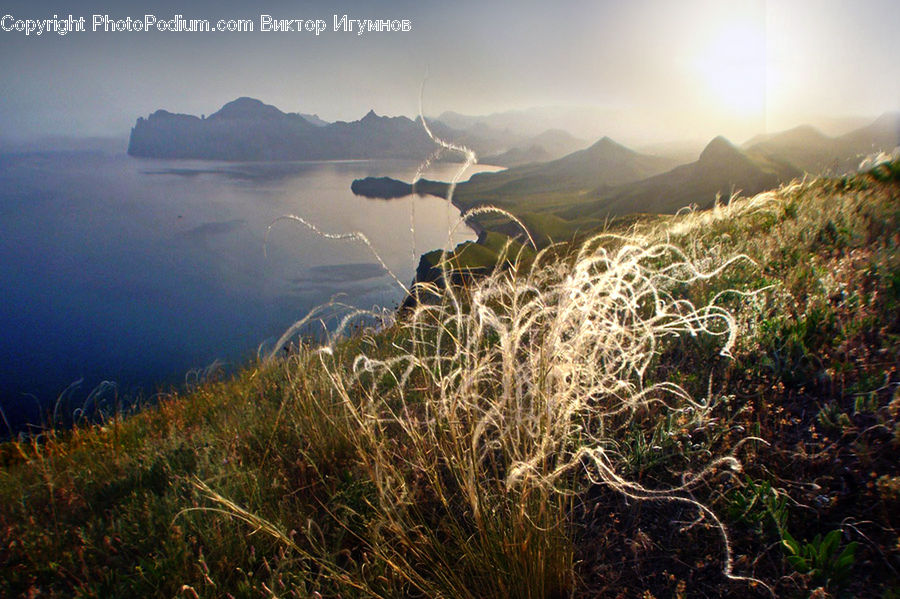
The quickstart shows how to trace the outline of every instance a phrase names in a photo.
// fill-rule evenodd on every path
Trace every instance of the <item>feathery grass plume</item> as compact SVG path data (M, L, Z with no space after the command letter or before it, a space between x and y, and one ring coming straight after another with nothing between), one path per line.
M97 411L103 409L102 400L107 393L117 394L118 390L118 384L112 381L101 381L88 395L83 402L81 406L73 411L72 416L73 423L77 424L88 420L88 407L92 406L96 415ZM114 418L119 414L113 414Z
M213 362L204 367L189 370L185 375L184 386L190 392L196 391L205 385L215 380L222 375L227 364L216 358Z
M320 349L327 352L331 351L334 344L351 325L354 321L368 317L382 323L391 322L392 318L383 310L369 310L361 309L339 302L334 297L330 301L315 307L288 328L276 342L273 348L266 354L265 361L272 361L296 334L316 318L324 318L327 314L336 315L342 309L345 313L335 330L328 334L328 342ZM271 222L267 228L264 238L264 253L267 253L268 238L275 224L285 220L299 223L318 235L326 239L344 241L358 241L364 244L385 271L404 292L408 294L410 290L387 265L364 233L357 231L336 234L326 232L302 217L295 215L282 215Z
M621 440L632 426L650 427L678 413L694 428L706 425L718 401L711 393L701 401L673 382L652 380L648 372L668 341L686 336L718 340L720 355L729 356L739 330L734 315L720 303L723 292L696 306L679 291L717 276L745 255L717 261L694 259L670 241L665 229L643 234L598 234L562 260L547 248L526 260L507 243L493 272L481 278L451 276L465 270L445 248L439 262L444 284L428 286L437 301L416 303L405 318L395 323L392 347L357 352L349 369L330 351L315 352L333 391L331 399L304 397L338 429L342 444L351 446L374 491L368 500L372 520L360 540L390 573L394 585L429 596L478 597L548 597L569 595L574 587L574 548L569 527L573 502L588 485L603 485L633 500L690 504L722 536L724 576L765 586L764 582L733 573L731 542L724 524L709 507L693 497L692 490L719 473L742 469L733 452L705 457L681 456L687 466L675 475L681 482L666 488L651 488L629 479L629 449ZM207 497L261 530L283 539L279 530L237 508L207 488ZM461 173L476 160L473 151L435 137L422 116L425 131L441 148L462 153L466 162L449 186L448 204ZM695 228L705 218L727 218L728 211L765 209L765 198L753 203L730 203L717 214L693 219ZM285 216L328 238L368 241L361 233L327 234L298 216ZM514 215L482 205L462 215L461 220L489 211L503 213L529 233ZM381 596L370 580L354 579L353 586ZM296 330L296 324L282 337L270 359Z
M672 294L673 287L696 284L719 274L741 256L704 271L675 246L644 237L602 234L588 240L570 260L549 260L545 249L524 269L518 264L462 286L446 285L437 304L418 304L398 326L401 340L387 355L358 354L349 373L323 352L318 355L349 422L358 458L376 488L372 504L380 523L365 544L406 583L428 595L472 596L461 590L477 587L482 596L549 596L570 589L573 555L566 522L574 494L588 484L602 484L632 499L692 504L722 534L725 576L733 579L760 582L733 573L730 541L723 523L689 492L719 471L741 469L734 455L715 456L681 473L682 484L658 490L627 479L628 454L618 439L634 423L643 424L679 412L695 426L702 426L715 406L715 398L694 399L683 388L668 382L647 383L646 374L665 339L683 335L719 338L721 355L728 355L737 335L734 316L716 303L722 294L699 306ZM445 258L445 273L452 267L453 258Z
M318 319L323 319L342 316L334 330L327 331L326 341L318 350L329 354L336 343L351 327L355 322L362 321L368 318L384 326L393 322L393 316L384 310L372 309L362 309L337 301L334 296L330 301L315 307L302 318L292 324L278 339L271 350L266 353L264 361L270 362L277 358L282 350L289 345L291 339L298 335L308 325ZM260 354L263 349L260 345Z
M900 146L898 146L889 152L885 151L876 152L865 156L860 163L858 167L858 172L866 172L885 164L890 164L900 160Z
M748 573L773 582L778 594L884 596L895 582L896 527L892 525L900 400L892 359L897 356L899 211L896 161L862 175L811 181L776 192L774 200L737 198L711 212L640 218L640 229L598 237L576 248L564 243L535 256L508 246L503 267L484 277L460 276L447 289L435 284L436 302L407 309L397 324L320 347L310 342L183 396L154 402L153 408L131 417L97 410L103 427L39 428L0 447L0 517L7 532L0 595L143 595L183 593L318 597L591 597L631 592L648 596L751 596L748 585L721 576L722 556L732 579ZM846 566L855 562L859 575L844 588ZM818 568L808 552L827 546ZM717 356L733 342L734 362ZM83 407L90 411L111 399L98 397ZM64 398L56 414L65 421L69 405ZM448 254L446 271L463 268ZM735 477L740 458L748 471Z
M360 355L354 363L355 379L371 381L362 404L344 390L344 400L361 430L370 436L372 446L383 447L387 431L405 447L417 448L413 469L427 473L435 486L443 488L449 472L477 523L504 493L522 498L539 495L545 508L556 491L576 489L579 482L605 485L633 499L689 503L709 518L722 535L726 577L753 581L733 574L728 532L713 512L690 496L689 491L721 469L740 471L740 463L732 455L715 456L695 470L682 472L682 485L666 489L648 489L623 477L627 459L616 439L635 421L681 412L701 424L714 407L714 397L697 400L671 382L645 383L645 374L665 338L682 335L706 335L721 339L721 354L727 356L735 341L736 323L730 312L715 303L722 293L700 307L669 293L673 285L689 285L715 276L741 257L733 258L710 270L701 270L675 246L639 237L601 235L587 241L571 261L545 262L543 251L524 275L514 269L499 270L464 289L447 288L439 304L420 305L399 326L408 330L409 345L385 360ZM397 455L380 455L371 468L383 477L378 483L380 506L386 513L413 508L408 486L378 466L397 461ZM396 397L388 398L378 382L390 379L396 384ZM418 394L413 379L427 391ZM345 380L334 383L346 390Z
M381 256L374 248L367 236L363 233L359 231L355 231L348 233L340 233L336 234L323 231L318 227L306 219L296 215L290 214L280 216L271 222L266 231L264 239L264 253L267 251L268 239L272 229L276 223L284 220L293 221L301 224L323 238L333 240L354 240L363 243L369 250L381 266L393 279L404 292L410 291L405 284L400 280L386 264Z

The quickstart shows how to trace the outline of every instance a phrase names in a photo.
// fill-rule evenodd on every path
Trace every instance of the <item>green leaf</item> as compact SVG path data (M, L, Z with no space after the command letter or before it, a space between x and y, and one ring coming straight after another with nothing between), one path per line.
M800 550L799 544L797 542L787 531L784 531L784 537L782 540L782 542L787 549L794 555L799 554Z
M788 562L797 572L801 573L805 573L809 571L810 567L806 559L796 555L791 555L786 558Z
M852 566L855 561L855 555L851 554L846 554L846 551L836 560L834 566L836 570L843 570L847 569Z
M842 532L840 529L835 529L827 534L824 539L820 552L824 560L836 551L839 545Z
M855 555L858 545L857 541L849 543L838 557L836 561L836 567L844 567L851 564L855 561Z

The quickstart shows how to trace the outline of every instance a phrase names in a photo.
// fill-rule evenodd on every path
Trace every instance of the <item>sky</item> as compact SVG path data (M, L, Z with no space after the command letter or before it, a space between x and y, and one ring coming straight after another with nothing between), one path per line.
M0 29L0 139L24 139L42 136L126 136L135 119L159 109L206 115L238 96L253 96L289 112L315 113L327 120L355 120L372 108L379 114L414 116L418 112L419 90L425 79L424 109L431 116L447 110L470 115L543 107L560 107L591 116L571 124L572 133L595 138L609 129L632 140L657 141L704 138L723 133L738 142L758 133L845 117L872 117L900 109L900 61L896 61L900 14L893 0L676 0L446 1L262 0L255 2L215 1L121 0L97 2L14 0L0 6L4 24L66 16L85 17L88 30L63 36L50 32L38 36ZM142 19L148 14L170 21L177 13L188 19L251 19L255 32L91 32L94 14ZM354 33L333 31L334 15L352 18L409 20L411 31ZM261 14L280 19L322 19L329 28L322 32L259 32Z

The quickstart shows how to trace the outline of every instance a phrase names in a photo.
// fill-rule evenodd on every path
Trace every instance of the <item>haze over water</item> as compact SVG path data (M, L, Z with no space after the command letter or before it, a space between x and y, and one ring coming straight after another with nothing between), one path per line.
M307 311L338 293L347 293L341 300L360 307L397 305L404 293L361 243L326 240L293 222L277 222L269 236L268 256L264 255L265 228L279 216L295 213L331 233L362 231L401 281L410 283L420 253L448 245L448 226L457 223L459 212L438 197L383 201L354 197L349 188L353 179L373 175L388 175L411 180L417 163L372 161L246 164L144 160L94 151L0 155L0 277L4 295L0 310L0 403L12 422L38 418L38 404L47 405L71 382L84 378L74 402L103 380L116 381L121 395L141 388L146 396L167 384L183 382L188 371L220 360L236 365L254 357L261 342L272 342ZM428 172L430 179L450 179L459 165L441 164ZM465 225L454 235L453 244L475 237ZM415 239L410 232L411 213L415 219ZM468 174L492 167L477 167Z

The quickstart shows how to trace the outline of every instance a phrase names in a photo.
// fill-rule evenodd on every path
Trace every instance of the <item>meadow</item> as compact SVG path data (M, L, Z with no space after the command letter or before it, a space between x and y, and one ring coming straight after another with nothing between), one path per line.
M107 413L96 423L20 436L0 445L0 594L5 596L334 597L556 598L567 597L897 597L900 593L900 466L900 163L894 161L855 176L798 181L752 198L732 198L708 210L609 222L554 244L492 239L496 268L453 279L466 254L431 256L449 286L432 281L420 299L379 328L350 327L324 344L298 341L226 379L211 378L133 414Z

